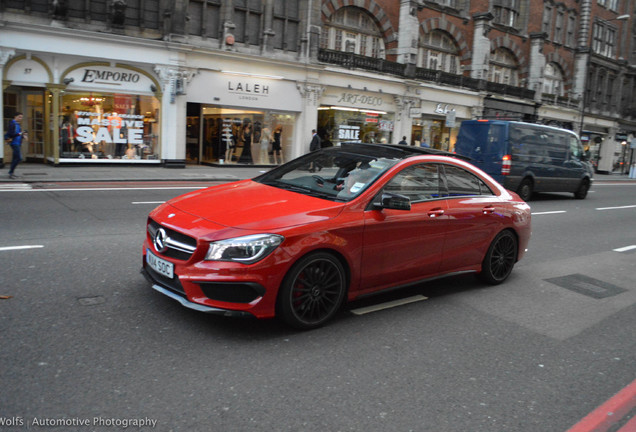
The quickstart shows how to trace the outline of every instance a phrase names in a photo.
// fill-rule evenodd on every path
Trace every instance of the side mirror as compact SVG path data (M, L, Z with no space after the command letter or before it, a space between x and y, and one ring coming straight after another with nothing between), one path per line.
M373 204L374 209L389 209L411 211L411 203L409 198L403 195L396 194L384 192L374 199Z

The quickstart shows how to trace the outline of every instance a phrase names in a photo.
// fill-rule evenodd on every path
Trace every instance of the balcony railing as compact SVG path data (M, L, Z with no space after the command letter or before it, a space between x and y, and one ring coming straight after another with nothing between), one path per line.
M547 104L555 105L567 108L571 108L576 109L580 107L580 99L575 99L568 97L563 96L559 96L551 94L543 93L541 97L542 103Z
M466 88L477 91L482 90L489 92L533 100L536 91L529 89L475 79L459 74L453 74L437 70L421 68L410 68L403 64L382 59L363 56L352 53L330 50L320 49L318 53L318 60L323 63L334 64L349 69L360 69L391 74L406 78L413 78L418 80L457 87Z

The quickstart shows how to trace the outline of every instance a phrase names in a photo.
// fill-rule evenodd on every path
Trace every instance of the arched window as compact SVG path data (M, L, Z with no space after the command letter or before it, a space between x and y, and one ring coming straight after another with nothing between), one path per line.
M491 54L489 75L488 80L492 82L514 86L518 86L518 66L514 55L508 50L504 48L499 48L492 52Z
M420 37L417 66L424 68L438 70L455 74L459 74L459 66L460 64L457 45L451 36L444 32L438 30L434 30Z
M364 10L356 7L345 7L338 10L329 22L325 23L322 30L321 39L321 48L339 51L350 52L364 56L385 59L385 48L382 33L370 14Z
M560 96L563 96L564 92L564 81L563 74L560 67L554 63L548 63L545 67L544 72L542 93Z

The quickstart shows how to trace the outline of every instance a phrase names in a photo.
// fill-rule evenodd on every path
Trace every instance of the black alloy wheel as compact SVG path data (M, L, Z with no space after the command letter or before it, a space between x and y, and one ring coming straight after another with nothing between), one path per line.
M491 244L485 257L482 263L482 270L479 276L483 281L493 285L499 284L506 280L512 271L517 258L518 248L518 244L516 236L511 231L501 231L495 238Z
M520 197L522 199L527 202L531 200L533 192L533 183L531 179L527 178L525 178L521 183L517 189L517 193Z
M299 329L312 329L322 325L335 315L344 299L347 285L344 268L337 258L328 253L318 252L307 256L298 261L292 268L284 280L278 298L278 310L282 319L288 324Z

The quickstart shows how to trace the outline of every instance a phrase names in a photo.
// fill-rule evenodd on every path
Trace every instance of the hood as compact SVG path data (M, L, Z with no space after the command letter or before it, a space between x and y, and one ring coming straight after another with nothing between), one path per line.
M249 180L236 182L217 186L186 194L171 200L168 203L177 209L223 226L251 230L272 230L327 220L337 216L343 208L343 204L309 196L265 185Z

